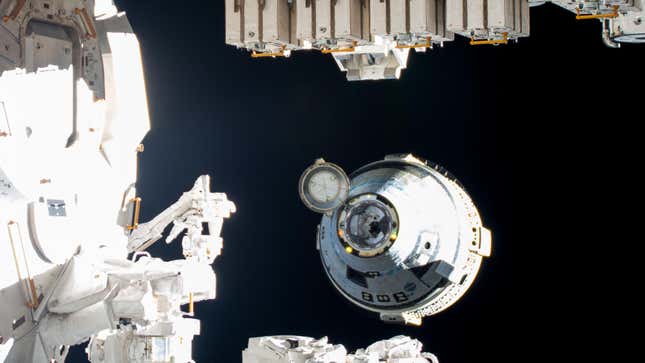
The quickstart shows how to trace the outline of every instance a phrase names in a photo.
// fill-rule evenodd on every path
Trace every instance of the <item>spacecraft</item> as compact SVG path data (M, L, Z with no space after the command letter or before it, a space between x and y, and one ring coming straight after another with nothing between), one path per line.
M333 285L345 298L361 308L378 313L384 322L401 324L420 325L423 317L441 312L459 300L473 283L484 258L491 255L491 232L483 226L477 209L459 181L440 165L407 154L386 156L383 160L368 164L347 176L338 165L319 159L302 174L299 185L300 198L308 208L323 215L317 231L317 245L324 269Z
M0 256L0 361L15 363L64 362L70 346L89 341L87 352L89 361L104 363L192 362L192 338L201 331L199 321L193 317L194 302L214 299L216 278L211 265L220 253L223 241L220 235L224 219L235 213L235 205L222 193L211 193L209 175L200 176L189 191L149 223L139 223L141 199L137 194L137 154L143 151L141 141L150 128L144 79L138 42L124 13L118 12L111 0L0 0L0 41L0 242L3 252ZM165 228L173 225L165 242L170 242L184 231L181 243L184 259L167 262L153 257L144 249L160 239Z
M602 22L602 40L608 47L619 48L621 43L645 43L644 0L586 0L582 1L562 0L545 1L535 0L299 0L226 0L226 44L250 51L253 58L291 57L291 53L310 50L332 55L334 60L350 81L363 80L398 79L406 67L410 51L425 52L454 40L456 35L470 39L470 45L504 45L530 35L530 8L550 2L572 12L578 20L594 20Z
M315 339L306 337L290 336L272 336L274 337L251 338L247 349L243 350L243 363L336 363L340 362L351 363L377 363L381 362L388 363L440 363L435 355L422 352L422 345L419 341L403 336L397 336L390 339L374 343L365 349L360 349L349 355L344 346L330 344L327 338Z

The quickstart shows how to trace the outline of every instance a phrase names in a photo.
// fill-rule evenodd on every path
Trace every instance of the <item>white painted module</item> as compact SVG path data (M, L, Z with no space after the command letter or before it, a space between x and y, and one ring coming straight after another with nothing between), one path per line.
M236 210L224 193L211 193L209 176L198 177L192 189L150 223L138 222L141 199L136 194L138 152L144 151L141 142L150 127L144 78L138 41L124 13L118 12L111 0L0 0L0 21L0 250L0 361L15 363L64 362L69 346L89 341L87 352L90 362L118 363L125 362L192 362L192 338L201 331L199 321L192 317L194 302L215 299L215 275L211 266L223 246L220 234L223 220ZM185 259L167 262L149 255L144 249L159 239L164 228L173 224L168 243L185 229L182 245ZM208 233L203 233L203 223L208 224Z

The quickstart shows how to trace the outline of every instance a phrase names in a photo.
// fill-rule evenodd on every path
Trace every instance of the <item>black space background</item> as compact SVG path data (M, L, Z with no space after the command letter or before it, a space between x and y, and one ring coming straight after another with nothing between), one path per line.
M445 363L522 361L530 353L514 350L528 339L536 316L548 315L533 303L549 304L541 294L520 293L520 286L540 291L557 284L536 273L531 266L556 266L565 256L545 252L546 247L580 243L558 229L574 218L595 213L595 200L604 199L602 190L587 196L580 191L639 148L635 125L643 119L632 111L642 105L644 47L626 46L619 50L605 48L600 39L600 22L577 22L572 14L549 4L532 10L531 37L503 47L471 47L461 38L427 54L413 54L400 80L371 83L348 83L330 56L298 52L289 59L252 60L246 52L224 45L224 2L116 1L120 9L126 11L141 43L152 123L140 161L139 192L143 199L142 220L148 220L168 206L203 173L211 174L215 191L224 191L238 205L238 213L224 224L224 254L213 264L218 278L218 299L195 306L203 331L195 340L194 355L196 362L239 362L248 337L283 334L326 336L352 350L401 333L418 338ZM425 320L421 328L383 325L375 314L364 312L344 300L331 286L322 270L314 239L319 216L302 207L297 194L298 176L313 160L321 156L344 167L348 172L389 153L410 152L442 164L461 180L479 208L485 224L493 231L494 248L472 290L450 310ZM150 251L166 259L180 258L180 244L159 244ZM551 345L553 338L543 334L539 344ZM77 348L68 361L80 361L82 356Z

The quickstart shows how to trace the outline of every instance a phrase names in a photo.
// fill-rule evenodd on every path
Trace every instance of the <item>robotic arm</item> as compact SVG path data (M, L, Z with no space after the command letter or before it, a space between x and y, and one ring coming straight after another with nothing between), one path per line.
M182 239L183 253L186 259L204 263L212 264L214 260L220 253L222 246L222 240L220 235L224 218L229 218L231 214L236 212L236 207L234 203L228 200L225 193L211 193L210 188L210 178L207 174L197 179L192 189L181 196L179 200L149 222L140 225L132 233L129 238L128 247L129 252L143 251L160 239L164 230L172 223L173 227L166 239L166 243L172 242L179 234L185 230L186 234ZM204 226L208 227L207 234L204 234Z
M141 225L129 235L128 250L133 253L132 260L118 259L104 255L93 249L81 249L64 265L51 290L42 300L41 307L35 314L37 329L33 329L24 337L19 338L10 351L6 362L44 363L51 360L64 361L68 346L90 340L87 350L89 360L94 363L149 363L192 362L192 338L200 332L199 320L193 318L193 302L214 299L216 294L216 277L211 265L221 251L222 241L220 234L224 218L228 218L236 209L234 203L228 200L225 194L210 192L210 176L198 177L192 189L181 196L179 200L151 221ZM153 258L144 250L162 237L163 230L170 225L174 224L165 242L170 242L185 230L182 245L185 259L170 261Z
M193 301L215 299L215 276L210 266L221 251L222 245L221 231L224 218L229 218L236 210L235 204L227 199L225 193L211 193L210 188L210 176L204 175L198 178L190 191L186 192L172 205L151 221L140 225L130 235L128 249L135 257L148 254L142 251L160 239L164 231L172 222L173 226L165 242L171 243L182 232L187 231L181 242L185 260L166 262L145 256L132 265L119 268L108 275L113 285L119 286L113 297L105 301L119 322L116 328L104 330L93 336L87 350L90 361L94 363L104 363L191 362L191 344L193 336L199 334L199 320L190 318L193 314ZM182 310L180 306L189 303L188 312Z

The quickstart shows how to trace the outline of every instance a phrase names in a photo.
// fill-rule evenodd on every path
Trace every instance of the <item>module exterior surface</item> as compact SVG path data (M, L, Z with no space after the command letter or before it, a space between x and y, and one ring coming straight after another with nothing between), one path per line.
M89 361L105 363L188 362L192 360L192 338L201 331L199 321L192 317L194 302L214 299L216 294L215 275L211 265L220 252L222 222L236 210L225 194L210 192L210 178L205 174L168 209L148 223L138 223L141 201L137 194L137 154L143 151L142 140L150 128L144 76L138 42L124 13L118 12L111 0L1 0L0 6L0 84L0 247L4 251L0 255L0 361L15 363L64 362L69 346L89 341L87 352ZM161 237L161 231L173 224L167 243L186 230L182 241L183 259L168 262L151 256L143 250ZM209 225L209 234L203 231L203 224Z
M422 344L417 340L404 336L397 336L389 339L376 342L364 349L359 349L353 353L349 354L343 345L334 345L329 343L327 337L317 339L295 336L272 336L268 337L251 338L247 347L242 353L242 363L439 363L437 357L430 353L422 353Z

